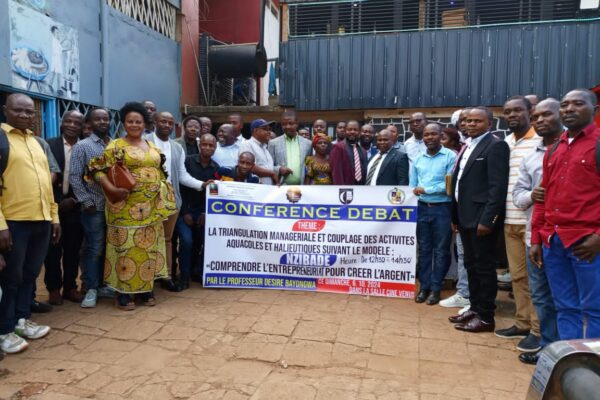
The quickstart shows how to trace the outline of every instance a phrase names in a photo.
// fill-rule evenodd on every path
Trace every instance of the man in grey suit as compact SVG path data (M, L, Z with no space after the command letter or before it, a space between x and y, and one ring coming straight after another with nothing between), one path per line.
M394 135L389 130L385 129L376 134L376 142L378 153L372 157L368 165L367 170L366 185L409 185L409 163L407 154L394 148Z
M282 114L281 124L284 132L284 135L271 140L268 145L268 150L273 158L275 166L279 167L280 177L285 177L283 183L290 185L301 185L304 181L305 170L304 165L305 158L312 154L312 142L297 134L298 123L295 111L287 111Z
M175 120L172 114L168 112L158 112L154 115L156 132L145 136L145 139L154 143L166 157L165 166L168 176L168 181L172 184L176 198L176 203L178 210L182 203L180 191L180 184L199 191L204 189L204 182L193 178L187 171L185 167L185 155L182 146L174 140L169 138L175 124ZM175 213L163 222L164 226L164 231L168 268L172 273L172 238L175 227L177 221L178 213ZM173 291L177 291L177 287L173 284L167 284L167 288Z

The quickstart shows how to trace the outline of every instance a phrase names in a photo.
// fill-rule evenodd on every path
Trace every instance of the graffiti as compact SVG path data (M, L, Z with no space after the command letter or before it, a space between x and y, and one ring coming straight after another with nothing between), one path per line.
M59 23L51 18L29 7L23 6L24 0L12 0L9 7L10 15L10 57L13 74L13 85L17 88L63 98L77 100L79 96L79 61L78 34L77 30ZM43 6L45 2L41 0L36 1L29 0L25 2L31 5Z

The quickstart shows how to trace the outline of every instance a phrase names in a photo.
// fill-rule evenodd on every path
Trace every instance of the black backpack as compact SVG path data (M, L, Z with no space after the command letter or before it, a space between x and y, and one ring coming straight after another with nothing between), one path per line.
M600 174L600 137L599 137L596 143L595 152L596 165L598 173ZM558 147L560 141L557 141L549 151L547 159L549 161L551 157ZM0 141L0 143L0 150L1 152L1 147L2 145ZM1 159L0 161L0 169L1 167Z
M0 197L4 188L3 174L7 167L10 147L7 135L6 134L3 129L0 128Z

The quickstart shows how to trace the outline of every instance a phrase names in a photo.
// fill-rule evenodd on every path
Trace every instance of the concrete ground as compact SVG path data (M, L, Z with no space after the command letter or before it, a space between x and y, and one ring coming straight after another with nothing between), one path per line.
M533 369L519 362L516 341L497 338L492 334L466 334L455 330L446 318L456 310L417 304L410 300L288 291L205 289L196 286L181 293L156 292L157 306L150 308L140 306L133 312L118 311L111 300L102 299L96 309L83 309L72 303L57 306L52 313L34 316L36 321L50 325L53 331L46 338L30 342L30 348L22 354L7 356L0 364L0 399L38 399L61 400L85 398L102 399L205 399L209 400L268 399L370 400L397 399L423 400L444 399L524 399ZM499 292L500 308L497 327L511 326L505 293Z

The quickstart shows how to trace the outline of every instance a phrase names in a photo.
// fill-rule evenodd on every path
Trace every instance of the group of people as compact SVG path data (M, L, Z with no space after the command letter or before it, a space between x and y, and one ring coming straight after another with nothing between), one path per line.
M481 106L457 112L459 130L467 136L451 170L450 184L446 186L451 202L451 218L459 254L457 293L439 303L444 306L466 306L458 314L448 317L456 329L468 332L495 332L496 336L509 339L520 339L517 345L521 362L536 364L542 348L558 340L600 338L600 206L600 128L593 122L598 109L596 94L586 89L576 89L566 94L560 101L550 98L540 101L534 96L515 96L508 99L503 106L503 115L511 132L502 140L491 131L491 113ZM498 283L505 275L496 274L496 261L505 255L508 261L508 270L516 307L514 324L507 328L495 330L494 314ZM421 289L416 298L417 302L423 301L428 294L427 279L423 280L423 271L430 269L430 260L422 255L429 249L419 240L419 274ZM437 254L434 250L433 276L443 276L445 264L437 265ZM419 202L417 237L421 234L422 203ZM449 170L438 168L440 176Z
M517 346L522 362L536 363L540 348L559 339L600 337L600 312L597 299L600 289L600 206L600 175L594 149L599 147L600 129L593 124L597 103L594 93L578 88L560 100L513 96L504 103L504 116L511 132L505 139L492 132L493 114L486 106L456 111L450 127L430 122L422 111L409 116L410 138L399 142L397 127L392 124L377 132L372 125L351 121L337 123L334 137L328 136L326 120L315 120L311 130L301 128L295 111L285 111L280 118L281 136L273 134L273 123L259 118L249 123L251 138L242 137L243 117L235 113L212 134L212 120L191 115L182 121L182 137L172 139L176 120L171 113L158 111L152 101L126 103L119 113L123 131L111 139L109 110L94 107L85 116L75 110L66 112L60 124L61 136L44 143L30 131L35 113L32 99L23 94L9 95L4 108L7 122L1 126L11 148L3 173L0 213L0 349L11 354L27 348L26 340L44 337L51 328L31 322L31 310L45 305L35 301L35 282L43 263L50 304L59 306L65 300L81 303L81 307L95 307L99 298L113 296L119 309L132 310L139 304L154 306L154 281L160 278L168 291L187 290L191 280L202 281L202 260L205 213L205 188L214 180L280 185L408 185L418 198L417 242L418 246L417 273L419 288L415 302L462 308L448 320L465 332L495 332L500 337L521 339ZM495 331L494 313L497 290L496 260L506 253L516 306L515 325ZM440 298L443 281L451 263L453 246L458 258L457 292L445 300ZM118 175L130 175L135 182L129 189L119 183ZM78 289L77 278L81 263L82 289Z

